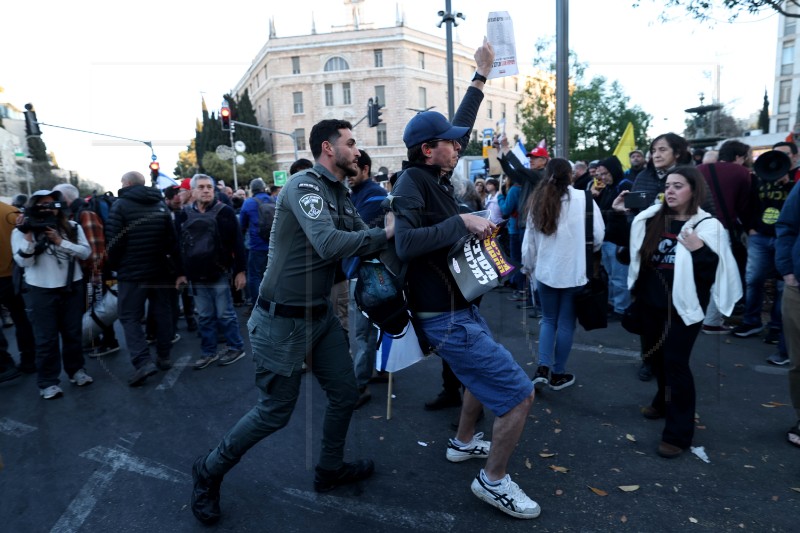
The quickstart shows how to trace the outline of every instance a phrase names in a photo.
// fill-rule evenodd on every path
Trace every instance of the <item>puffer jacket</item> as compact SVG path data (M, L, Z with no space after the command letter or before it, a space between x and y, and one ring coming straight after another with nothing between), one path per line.
M105 225L105 234L109 268L117 272L117 278L121 281L161 281L174 280L176 276L183 274L175 228L169 211L157 189L143 185L133 185L119 190L118 200L114 202Z

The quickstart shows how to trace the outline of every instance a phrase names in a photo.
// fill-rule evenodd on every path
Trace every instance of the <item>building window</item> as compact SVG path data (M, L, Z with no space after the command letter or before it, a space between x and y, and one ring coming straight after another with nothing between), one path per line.
M521 105L517 104L515 106L515 124L519 124L520 122L520 106Z
M268 68L266 64L264 67L264 75L265 81L268 80Z
M796 34L796 29L797 19L793 17L786 17L784 21L784 36L790 36Z
M777 132L788 132L789 130L789 119L787 118L780 118L782 119L778 119L776 124Z
M300 60L299 56L294 56L291 58L292 64L292 74L299 74L301 73L300 64Z
M324 67L324 72L338 71L349 70L349 66L346 60L341 57L337 56L329 59L326 63Z
M519 81L517 77L514 77L514 92L519 92Z
M377 99L378 103L382 106L386 105L385 90L385 86L381 85L374 87L375 92L375 96Z
M387 141L387 128L385 123L377 124L377 146L387 146L388 142Z
M299 128L294 130L294 135L297 143L297 147L298 151L306 150L306 136L304 128Z
M304 111L303 106L303 92L292 92L293 100L293 110L294 114L303 114Z
M384 66L383 63L383 53L382 49L378 49L374 50L374 67L379 68Z
M487 101L487 118L489 119L493 119L493 105L492 101Z
M427 109L427 92L425 87L419 87L418 92L418 106L420 111Z
M780 81L779 88L779 97L778 102L779 104L778 113L787 113L790 111L790 107L792 87L792 80L784 80Z
M781 68L780 75L784 76L786 75L790 75L793 73L794 51L795 40L785 41L783 44L781 62Z
M343 104L345 105L349 105L352 103L351 96L351 86L349 82L345 82L342 84Z
M506 103L501 103L501 119L505 119L506 117Z
M333 86L332 84L325 84L324 86L325 102L325 106L329 107L334 105L334 101Z
M425 68L425 56L424 52L419 51L421 52L418 52L418 58L419 68L424 70Z

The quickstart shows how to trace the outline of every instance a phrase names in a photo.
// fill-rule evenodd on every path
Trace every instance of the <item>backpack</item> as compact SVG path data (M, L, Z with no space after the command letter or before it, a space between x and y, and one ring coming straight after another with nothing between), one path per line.
M402 336L410 320L409 310L403 289L402 277L392 273L383 262L377 259L361 260L358 269L358 277L355 288L354 296L358 309L374 324L380 329L391 336Z
M187 217L181 226L180 246L187 278L192 281L216 281L227 268L222 253L221 239L218 226L217 215L226 205L218 201L211 210L201 213L190 206L183 207Z
M270 201L266 201L253 197L258 205L258 235L264 242L269 243L270 236L275 214L275 203Z
M104 224L106 222L111 206L116 199L110 191L100 194L99 195L95 189L89 197L85 199L85 208L97 214Z

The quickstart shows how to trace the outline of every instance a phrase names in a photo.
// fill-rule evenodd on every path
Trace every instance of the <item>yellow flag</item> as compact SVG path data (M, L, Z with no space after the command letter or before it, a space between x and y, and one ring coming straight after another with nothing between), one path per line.
M630 167L629 153L636 149L633 124L629 122L618 144L613 153L621 163L624 170L628 170Z

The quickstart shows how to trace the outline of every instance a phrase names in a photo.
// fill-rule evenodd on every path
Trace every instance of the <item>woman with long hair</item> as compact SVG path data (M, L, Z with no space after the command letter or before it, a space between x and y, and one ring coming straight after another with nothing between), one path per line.
M641 324L643 355L649 359L658 383L657 391L649 406L642 408L642 415L649 419L666 419L657 453L666 458L676 457L691 446L694 432L695 388L689 362L692 348L701 328L706 309L712 297L723 314L729 315L742 292L737 266L731 252L727 233L721 223L700 207L705 197L704 178L694 166L676 166L665 176L664 201L645 209L634 218L630 232L630 261L628 285L636 302L638 316L646 317ZM614 209L624 210L624 192L614 202Z
M77 223L69 221L66 214L67 207L58 191L40 190L35 192L27 202L24 221L12 231L11 241L14 259L24 270L23 295L35 338L38 381L41 397L48 400L60 397L63 393L59 386L62 362L71 382L79 386L89 385L94 380L85 372L82 348L82 320L84 308L84 294L81 269L76 260L88 258L91 250L82 228Z
M585 226L587 199L586 191L577 191L571 185L572 170L569 161L555 157L546 164L544 177L531 194L524 213L527 217L523 248L523 267L535 280L542 308L542 317L539 341L539 364L533 381L534 385L547 385L554 390L560 390L574 384L575 376L566 372L566 363L571 350L576 322L574 295L578 287L585 285L588 281L587 275L585 245ZM605 229L599 207L589 198L592 203L593 215L593 251L598 251L602 245Z

